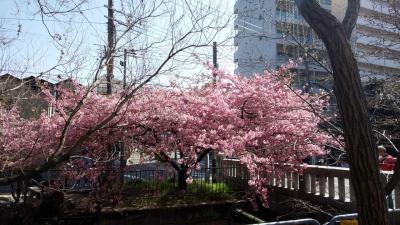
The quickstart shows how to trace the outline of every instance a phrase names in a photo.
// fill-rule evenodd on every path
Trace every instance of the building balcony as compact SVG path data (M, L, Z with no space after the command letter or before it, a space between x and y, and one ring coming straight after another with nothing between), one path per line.
M398 68L400 68L400 62L397 60L393 60L387 59L383 57L370 56L366 56L362 57L358 56L356 61L366 64L374 65L379 67Z

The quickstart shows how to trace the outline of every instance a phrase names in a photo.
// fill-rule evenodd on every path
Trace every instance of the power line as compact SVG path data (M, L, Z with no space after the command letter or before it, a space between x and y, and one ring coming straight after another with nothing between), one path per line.
M83 12L81 14L91 27L94 31L99 39L105 43L105 41L94 26L93 27L94 22L89 21L89 20ZM74 4L76 5L75 2ZM104 24L103 22L102 25Z
M11 31L16 33L19 34L19 33L33 35L47 37L51 39L53 39L48 35L37 33L25 31L19 31L15 29L8 28L2 27L0 27L0 29L6 30L11 32Z
M89 23L95 24L99 24L103 25L107 23L103 22L87 21L81 21L67 20L49 19L43 19L25 18L7 17L0 17L0 20L8 20L25 21L42 22L55 22L68 23L85 24L91 24Z

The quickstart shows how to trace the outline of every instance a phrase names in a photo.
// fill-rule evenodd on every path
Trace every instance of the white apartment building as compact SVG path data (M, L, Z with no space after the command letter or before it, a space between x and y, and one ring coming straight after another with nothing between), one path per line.
M299 13L293 0L236 0L234 11L236 16L234 25L237 32L234 41L236 48L234 59L236 66L235 73L250 77L255 73L262 73L265 69L276 68L290 60L302 57L305 62L298 69L297 85L302 86L306 83L310 84L310 89L317 89L322 86L330 89L330 79L323 66L328 66L327 57L323 45ZM365 19L373 11L381 11L385 13L385 7L378 8L368 0L362 0L362 7L360 11L360 17L358 21L353 45L358 57L362 77L378 76L383 77L387 74L400 74L400 64L394 60L392 56L397 55L400 59L400 54L397 54L399 45L393 47L392 51L375 51L379 47L377 42L399 41L399 33L394 33L389 29L370 25L370 19ZM344 19L347 0L320 0L320 4L339 19ZM370 0L375 2L378 0ZM313 58L317 59L317 63Z
M370 78L386 79L395 76L400 76L400 25L399 27L400 16L397 11L397 16L393 16L394 12L393 12L388 0L362 0L361 5L355 36L357 45L356 46L356 51L361 77L364 81ZM400 10L400 1L396 0L390 0L397 3L396 9Z

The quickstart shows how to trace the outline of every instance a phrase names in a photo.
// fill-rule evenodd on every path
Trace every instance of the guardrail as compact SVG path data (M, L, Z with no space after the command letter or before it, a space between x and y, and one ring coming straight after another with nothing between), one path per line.
M319 204L329 204L339 209L351 212L355 211L356 207L355 198L350 179L350 175L349 168L337 167L308 165L301 173L291 172L287 172L284 176L275 178L269 183L269 187L276 193L281 193L290 196L310 201ZM247 170L237 159L226 159L218 161L218 168L202 168L199 170L193 171L191 175L194 181L194 185L198 185L202 186L207 184L222 183L241 188L241 190L237 189L237 191L244 191L247 186L247 182L249 178ZM128 182L132 180L141 180L150 181L150 183L157 183L168 180L172 181L172 185L176 185L177 175L174 170L143 170L137 169L124 172L124 181ZM90 188L88 180L83 177L78 180L61 180L63 189L83 189ZM400 208L400 185L397 185L389 200L389 208ZM48 184L59 176L60 171L52 170L43 174L44 180L48 180ZM390 172L381 172L382 180L387 180L393 174ZM221 188L214 186L223 191L225 189ZM157 185L151 185L157 189Z
M286 221L270 222L266 223L252 224L253 225L320 225L320 224L317 220L313 219L300 219L298 220L290 220Z
M305 218L307 219L290 220L284 221L271 222L254 224L249 224L252 225L320 225L320 224L317 220L309 218ZM346 220L357 220L358 213L353 213L351 214L346 214L334 216L329 222L324 223L324 225L331 225L342 224L340 223ZM389 210L389 219L390 225L396 225L400 223L400 209L395 209L397 210Z
M338 215L334 217L328 222L323 225L335 225L344 220L346 220L357 219L358 215L357 213L354 213L350 214ZM394 209L396 210L389 210L389 221L391 225L395 225L399 224L400 220L400 210L398 209Z
M275 178L269 183L270 188L276 192L321 204L329 204L337 208L349 211L356 211L356 206L355 197L350 179L350 173L349 168L324 166L307 165L307 167L301 173L291 172L287 172L283 177ZM238 174L245 173L239 160L230 159L222 161L222 166L228 165L231 169L230 175L234 177ZM397 186L388 200L390 208L400 208L400 185ZM381 172L381 176L382 182L386 182L392 174L392 172Z
M271 182L271 186L295 192L297 196L302 196L314 202L331 203L348 210L355 210L356 206L355 197L351 182L350 181L350 172L348 168L309 165L301 174L291 172L287 172L284 177L274 179L274 182ZM390 203L388 204L393 208L400 208L400 186L398 185L393 192L391 197L389 199ZM391 172L382 172L381 175L382 182L386 182L392 174Z

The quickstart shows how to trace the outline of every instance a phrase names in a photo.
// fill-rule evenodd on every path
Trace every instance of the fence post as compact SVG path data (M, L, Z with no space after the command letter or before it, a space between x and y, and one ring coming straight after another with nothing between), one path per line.
M320 196L324 197L326 192L326 176L324 175L320 175L319 178L319 188Z
M287 190L288 189L292 189L292 183L293 179L292 178L292 174L291 172L287 172L286 175Z
M334 178L333 176L329 176L328 179L328 194L329 198L334 199L335 199L335 189Z
M210 162L209 164L210 157L210 153L208 153L206 157L205 173L205 181L208 182L210 181L210 170L209 172L210 166Z
M310 178L310 193L312 194L316 194L316 175L314 174L310 174L311 178L310 176L311 180Z
M350 194L350 202L354 202L352 203L356 202L355 194L354 189L352 183L352 182L350 179L349 182L350 188L349 186Z
M296 172L295 171L292 175L293 185L292 183L292 188L295 190L299 190L299 174Z
M339 200L343 202L345 202L345 179L342 177L338 177L338 181L339 195Z
M305 174L301 174L303 175L299 175L299 192L306 192L306 181Z

